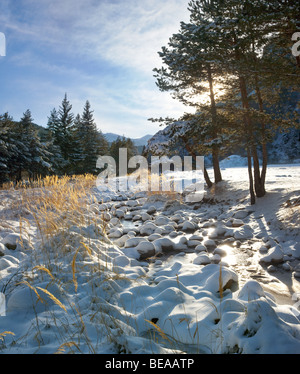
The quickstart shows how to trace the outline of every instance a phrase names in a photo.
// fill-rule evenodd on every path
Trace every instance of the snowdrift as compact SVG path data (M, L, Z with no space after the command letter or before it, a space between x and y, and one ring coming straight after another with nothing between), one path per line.
M272 290L271 266L280 274L294 274L293 287L298 287L297 272L299 248L297 232L289 230L286 237L275 219L263 228L260 224L261 211L259 207L254 210L239 202L241 196L237 193L234 204L229 207L229 200L215 204L188 205L175 201L167 201L159 195L149 196L143 193L134 194L129 192L118 194L109 191L100 193L96 188L90 188L79 211L76 225L73 220L68 226L58 227L48 235L42 236L32 214L23 207L22 213L26 218L20 226L19 214L8 204L20 198L21 191L1 191L2 199L1 217L7 216L0 226L0 290L5 296L5 311L0 318L0 345L2 353L125 353L129 354L144 353L300 353L300 328L299 311L293 300L279 304ZM299 168L288 172L299 176ZM67 222L70 218L67 213L61 222ZM272 177L278 176L279 170L275 168Z

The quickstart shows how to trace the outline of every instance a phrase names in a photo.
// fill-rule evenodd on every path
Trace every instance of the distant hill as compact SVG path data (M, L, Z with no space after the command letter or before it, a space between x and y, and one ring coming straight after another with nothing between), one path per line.
M140 138L131 138L131 139L136 147L142 147L147 144L147 142L151 137L152 139L153 135L146 135ZM124 135L121 135L113 133L103 133L103 134L109 143L111 143L117 139L118 137L122 137ZM42 137L42 138L46 136L48 132L47 128L44 127L36 124L33 124L35 128L36 128L38 132L40 137Z
M143 146L147 144L147 141L154 135L146 135L140 138L131 138L135 146L140 147L138 146ZM113 133L106 133L102 134L104 135L109 143L113 142L114 141L119 137L122 137L122 135L120 135Z

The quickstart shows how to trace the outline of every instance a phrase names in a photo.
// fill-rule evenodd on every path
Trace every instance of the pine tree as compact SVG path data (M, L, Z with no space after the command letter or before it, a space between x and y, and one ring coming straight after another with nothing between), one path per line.
M99 155L104 155L108 153L108 144L105 138L100 130L98 130L95 122L89 101L87 100L84 107L82 115L77 115L74 122L75 126L75 137L78 142L78 155L77 172L82 173L97 173L96 165L97 159Z
M59 128L59 121L58 114L56 108L53 108L48 118L47 127L47 134L44 140L45 145L49 153L49 161L51 165L51 170L49 170L52 174L59 175L63 169L67 166L68 162L63 158L60 147L57 141L58 134Z
M298 63L291 54L291 35L300 25L296 15L299 14L299 5L290 0L261 1L255 0L230 0L226 1L206 0L193 0L189 2L190 24L181 23L181 31L170 39L169 49L163 48L161 56L169 69L156 70L158 86L164 90L172 90L175 97L188 104L199 94L202 83L206 77L209 84L211 121L206 115L208 107L200 106L193 120L201 118L201 122L197 121L198 125L199 141L215 149L227 147L238 141L245 147L248 159L249 185L252 205L255 201L255 196L260 197L265 195L265 181L267 165L267 143L273 130L281 126L290 126L295 123L289 118L277 118L272 120L266 108L272 101L276 101L273 91L280 91L281 87L287 85L294 86L291 79L299 82ZM226 95L222 97L222 102L215 103L213 82L215 74L224 76L223 82L226 88ZM262 148L263 158L261 171L258 156L258 148ZM222 122L226 122L226 130L223 134ZM275 56L275 63L271 63L270 55ZM205 123L210 132L203 128ZM207 137L211 136L211 143Z
M47 175L48 170L51 166L48 159L50 155L45 146L40 140L37 131L34 127L33 120L30 110L28 109L23 115L18 125L18 134L17 132L18 140L23 144L23 150L21 154L20 161L20 170L25 170L28 174L30 179L35 179L39 175Z
M292 58L291 52L287 52L287 40L285 36L285 46L281 45L280 50L273 40L282 40L281 36L286 33L279 24L281 17L291 26L291 19L296 20L296 15L285 9L292 2L288 1L263 2L255 0L249 0L242 2L237 0L221 1L209 1L201 0L196 2L210 22L209 31L219 35L219 40L215 47L216 54L219 58L228 74L233 77L229 87L233 89L238 88L241 100L242 125L241 129L244 133L244 142L247 152L251 199L251 203L255 203L255 196L260 197L265 195L265 182L267 166L267 154L268 126L274 127L266 114L263 97L263 91L268 88L268 97L274 96L274 87L287 83L287 78L291 73L296 76L295 71L296 65L288 63ZM265 49L272 45L273 57L278 56L275 60L266 59ZM262 169L260 169L257 146L262 145L263 157ZM253 90L255 91L254 104L250 94ZM253 176L252 173L252 162L253 164Z
M73 124L74 116L72 112L72 106L67 98L67 93L64 97L58 111L58 122L56 126L56 131L54 131L54 144L59 146L61 154L65 162L61 165L60 172L63 173L72 173L72 169L74 162L73 158L74 146L73 142L74 136L73 132L74 130Z
M50 112L50 116L48 118L47 128L49 133L49 139L54 139L60 135L58 135L59 127L59 123L58 114L55 108L52 108L54 109Z
M210 143L209 147L212 153L215 183L221 182L222 178L219 163L219 156L221 141L222 126L217 111L215 85L218 81L220 75L224 73L221 64L215 64L214 47L216 40L216 36L212 33L207 32L209 21L204 19L199 8L195 9L195 5L191 1L189 9L191 13L191 22L187 24L182 22L179 32L171 37L167 47L163 47L159 54L167 68L154 69L158 87L163 91L171 91L174 97L186 104L197 108L197 112L206 112L205 120L201 123L193 121L195 125L194 132L196 134L205 133L205 138L198 137L198 141ZM209 105L200 102L202 93L207 93L209 97ZM206 127L205 132L202 131L201 127Z
M112 142L110 148L109 152L110 154L114 159L116 163L117 171L117 175L119 175L119 166L120 162L119 155L119 149L122 148L126 148L127 150L127 160L129 160L133 156L138 154L137 150L133 143L131 139L123 137L118 136L116 140Z
M12 169L13 165L12 160L15 153L19 151L12 136L12 129L14 125L13 119L7 112L0 116L0 186L5 182L9 181L12 174Z

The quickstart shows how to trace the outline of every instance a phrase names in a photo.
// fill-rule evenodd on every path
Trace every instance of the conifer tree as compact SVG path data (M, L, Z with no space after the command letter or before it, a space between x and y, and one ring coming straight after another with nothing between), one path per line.
M54 138L58 137L59 123L58 114L55 107L54 107L50 113L50 117L49 115L48 120L47 127L49 135L49 139L56 139Z
M96 125L89 101L87 100L84 107L82 115L77 115L74 122L75 130L75 137L78 143L78 155L77 172L84 173L96 173L97 169L96 168L97 159L99 155L104 155L108 153L108 144L105 138L100 130L98 130Z
M33 119L29 108L23 115L18 125L19 131L17 135L19 139L23 146L23 151L21 155L21 161L20 165L28 174L30 179L35 179L39 175L45 175L51 166L48 159L50 154L47 150L45 145L41 142L36 129L34 128Z
M18 152L18 148L12 135L12 129L14 125L13 118L7 113L0 115L0 186L5 182L9 181L12 174L13 167L14 165L12 161L14 156Z
M119 149L122 148L126 148L127 150L127 160L128 160L132 157L138 153L136 148L133 143L131 139L127 138L118 136L116 140L112 142L110 148L109 152L110 154L114 159L116 163L117 171L117 175L119 175L119 160L120 162L119 155Z
M158 87L163 91L171 91L174 98L178 99L187 105L196 107L198 112L206 113L206 116L202 116L202 123L194 121L194 135L198 135L198 141L208 144L212 154L215 182L216 184L222 180L219 164L219 154L222 143L222 117L218 115L217 100L215 86L220 80L220 76L225 74L221 63L216 63L214 47L217 39L214 33L207 32L208 28L210 22L203 17L199 7L196 12L194 3L190 3L190 23L181 22L180 30L169 39L168 47L162 47L162 51L159 54L162 59L165 66L160 69L154 69ZM209 98L209 103L200 102L205 92ZM205 137L200 137L200 133L205 134Z
M66 93L59 108L58 113L54 108L52 111L49 118L48 123L48 127L51 132L53 139L53 145L59 147L59 158L62 157L62 162L57 162L60 166L58 170L60 174L70 174L74 173L74 166L78 160L78 155L77 155L75 138L74 133L74 114L70 111L72 110L72 106L67 98L67 94Z
M287 53L287 39L285 34L285 47L281 46L279 50L274 41L280 39L283 34L279 22L279 18L284 18L289 25L292 19L296 20L296 12L293 16L290 10L286 11L285 6L289 5L290 1L277 1L273 2L252 0L242 1L235 0L223 1L210 1L201 0L192 2L196 8L201 9L210 23L208 29L210 33L219 34L219 40L215 46L216 56L223 65L228 74L233 78L228 86L231 90L238 88L240 94L242 121L241 129L244 133L244 143L247 151L251 199L251 203L255 203L255 196L260 197L265 196L265 181L267 165L267 148L266 144L268 139L267 127L271 125L274 129L274 121L269 121L264 105L263 92L267 88L269 97L274 96L274 88L286 83L289 75L295 72L295 63L293 68L289 62L292 58L291 52ZM266 58L266 48L272 46L273 57L280 55L272 61ZM260 168L257 146L262 145L263 159L261 170ZM254 105L250 93L255 90ZM252 162L253 164L253 177L252 174Z
M206 76L209 84L211 103L211 121L209 127L213 132L203 131L207 109L203 105L198 108L202 122L195 133L202 134L198 139L203 144L211 145L213 150L219 142L219 149L229 146L238 141L245 147L248 159L249 185L252 205L255 201L255 197L262 197L265 193L265 182L267 163L267 143L273 131L281 126L292 126L296 122L289 118L271 118L265 107L277 99L273 93L285 86L296 86L290 80L299 81L298 62L291 54L291 35L299 25L299 5L291 0L262 1L256 0L227 0L193 0L189 2L190 20L188 24L181 23L180 32L171 37L168 48L163 48L161 56L168 68L156 69L158 86L164 90L172 90L175 97L188 104L200 93L199 88ZM222 103L217 103L214 97L213 84L215 74L224 76L223 82L226 88L226 95L222 97ZM262 148L263 160L261 170L258 155L258 148ZM226 122L228 133L223 134L222 122ZM203 134L211 136L212 142L207 141ZM271 57L276 58L273 63ZM195 118L200 116L196 113Z

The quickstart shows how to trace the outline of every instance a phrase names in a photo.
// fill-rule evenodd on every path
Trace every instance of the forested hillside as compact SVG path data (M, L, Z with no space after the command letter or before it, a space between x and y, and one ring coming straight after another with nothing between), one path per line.
M89 101L85 103L82 114L73 115L71 102L70 104L66 94L58 110L54 107L48 118L48 125L44 128L35 124L30 110L28 109L20 120L16 121L7 113L0 115L0 185L6 182L17 182L23 179L32 180L49 175L97 174L96 162L99 155L116 154L116 148L127 147L132 155L136 154L137 150L131 140L120 137L109 144L102 132L97 128Z

